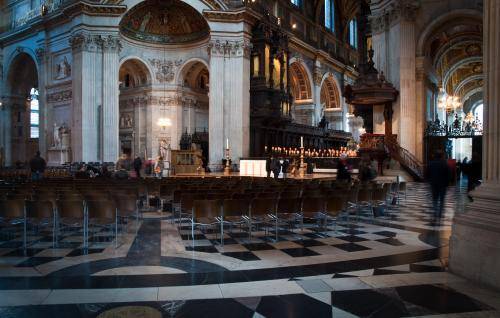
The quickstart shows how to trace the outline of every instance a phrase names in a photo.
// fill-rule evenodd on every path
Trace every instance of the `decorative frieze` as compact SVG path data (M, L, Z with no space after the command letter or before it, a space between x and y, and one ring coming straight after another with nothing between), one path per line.
M160 83L171 82L174 80L175 74L177 69L181 66L183 61L181 59L177 60L168 60L152 59L148 60L155 69L155 77Z
M72 90L70 89L68 90L51 93L47 95L47 102L50 103L58 103L72 100Z
M109 35L105 36L95 34L79 33L72 36L69 41L71 46L74 51L81 51L96 52L104 50L109 51L119 51L122 47L120 39L118 36Z
M210 42L208 46L208 51L209 55L214 56L237 57L243 57L249 59L251 53L252 45L250 41L246 39L238 41L230 40L221 40L217 39Z

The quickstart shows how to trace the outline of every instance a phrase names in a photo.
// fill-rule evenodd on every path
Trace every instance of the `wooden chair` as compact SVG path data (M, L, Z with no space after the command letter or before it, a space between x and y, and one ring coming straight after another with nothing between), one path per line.
M210 227L215 227L220 226L220 244L224 246L224 235L222 217L222 206L220 200L195 200L192 205L191 224L191 234L193 245L194 247L194 229L197 227L205 228Z
M0 201L0 228L2 228L2 231L6 232L10 234L15 233L18 226L23 225L23 249L26 249L27 242L26 225L27 227L26 216L26 210L25 201L17 199L18 200L6 200Z
M272 220L271 215L276 213L277 200L270 198L262 198L258 197L251 201L249 223L250 227L249 232L249 236L251 237L254 223L256 226L260 225L269 225ZM267 234L267 226L266 228L266 236Z
M228 224L230 227L230 233L232 233L232 227L235 225L239 225L241 230L242 224L247 224L249 228L248 221L250 206L250 200L240 199L224 199L223 202L223 206L222 210L223 212L222 216L222 220L224 224Z
M325 228L328 228L328 222L333 220L334 224L334 230L337 234L337 228L338 220L340 217L344 209L344 201L342 197L338 196L331 196L327 198L326 197L324 216L325 225L324 223Z
M89 232L89 225L91 224L98 228L108 228L106 227L114 228L115 238L115 249L118 244L118 216L116 204L110 200L105 201L101 200L99 201L86 201L87 207L87 232ZM94 232L91 234L95 234L95 230ZM87 238L88 240L88 233Z
M52 200L40 201L26 201L26 211L27 225L32 225L37 233L40 227L45 227L52 226L53 247L55 247L56 227L56 211L54 202Z
M275 214L271 214L271 217L274 219L276 235L276 240L278 240L279 225L284 224L288 225L291 230L296 225L294 224L300 223L302 219L301 210L301 199L297 197L293 198L289 198L283 197L278 200L277 208Z
M84 200L58 200L57 203L56 243L56 247L58 244L58 236L62 229L69 228L82 228L83 234L83 247L88 249L88 223L86 210L86 206ZM63 228L60 226L63 225Z
M324 218L325 204L325 199L323 196L319 196L311 197L307 196L302 198L302 204L300 212L300 216L301 228L303 230L304 219L314 219L317 223L319 228L323 222Z

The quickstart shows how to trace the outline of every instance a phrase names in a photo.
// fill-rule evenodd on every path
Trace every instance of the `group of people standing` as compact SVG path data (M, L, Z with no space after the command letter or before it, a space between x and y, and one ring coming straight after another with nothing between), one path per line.
M266 166L267 178L271 177L271 172L273 173L273 177L276 179L279 177L280 173L283 173L283 178L287 178L287 176L290 166L290 161L286 158L282 159L271 156L266 159Z

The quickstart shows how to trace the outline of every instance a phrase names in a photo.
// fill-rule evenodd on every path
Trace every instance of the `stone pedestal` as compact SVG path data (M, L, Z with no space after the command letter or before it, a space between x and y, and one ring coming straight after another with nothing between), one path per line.
M47 162L48 166L60 166L68 162L71 162L71 148L52 147L47 150Z
M450 270L455 273L477 282L500 290L500 157L500 93L500 60L498 60L497 53L500 49L500 2L496 0L485 0L484 7L484 67L485 71L484 104L484 116L485 120L483 142L483 184L471 193L475 201L467 207L465 212L455 217L450 244Z

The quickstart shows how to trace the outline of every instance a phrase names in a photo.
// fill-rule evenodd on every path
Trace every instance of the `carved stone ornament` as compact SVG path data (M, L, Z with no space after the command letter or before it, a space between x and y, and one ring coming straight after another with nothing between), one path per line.
M183 61L181 60L177 60L173 61L171 60L149 59L149 61L155 69L155 77L160 83L169 82L173 81L177 68L181 66Z
M73 50L78 51L86 51L95 52L102 49L102 38L98 35L87 34L83 33L79 33L71 37L69 41L71 46Z
M249 59L250 57L252 46L251 42L247 39L239 41L216 39L218 40L213 40L209 43L208 48L208 54L215 56L238 57L243 57Z
M315 85L320 86L322 82L323 77L323 73L321 68L316 66L314 68L313 74L313 78Z
M62 91L53 93L47 95L47 102L50 103L57 103L66 101L70 101L72 98L72 91L70 90L64 90L66 91Z
M386 6L380 10L374 11L370 21L372 32L376 34L383 32L389 29L391 25L396 23L401 20L411 21L415 20L417 11L420 7L420 1L416 0L394 0Z
M120 51L122 47L122 45L119 37L110 35L104 37L102 42L103 48L106 51Z

